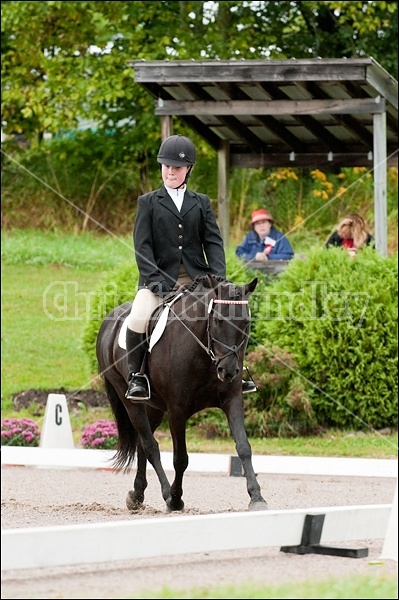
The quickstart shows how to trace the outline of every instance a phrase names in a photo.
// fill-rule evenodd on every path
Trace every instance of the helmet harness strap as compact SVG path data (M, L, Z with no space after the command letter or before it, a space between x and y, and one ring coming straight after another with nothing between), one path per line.
M194 165L190 165L190 167L186 174L184 181L178 186L176 188L172 188L178 190L186 184L189 177L191 173L193 166Z

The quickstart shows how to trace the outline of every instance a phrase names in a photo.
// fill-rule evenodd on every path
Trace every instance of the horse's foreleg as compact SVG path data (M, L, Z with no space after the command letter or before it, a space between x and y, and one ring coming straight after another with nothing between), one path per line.
M181 415L177 424L174 419L173 415L169 414L169 425L173 442L173 461L175 473L175 477L171 487L171 495L170 500L167 504L169 509L172 511L180 511L184 509L184 501L182 500L183 490L182 486L184 473L186 471L188 464L188 456L186 444L186 434L185 429L186 423L181 424Z
M134 511L140 509L144 501L144 493L148 484L146 474L147 459L140 443L138 444L137 453L137 469L134 481L134 490L129 490L126 500L127 509Z
M170 500L170 485L162 466L158 442L156 440L151 429L148 418L145 405L140 403L126 403L125 406L131 421L139 435L141 447L143 454L152 465L158 477L161 487L162 496L166 503ZM141 455L138 452L138 457Z
M252 450L244 426L244 415L242 406L234 406L231 402L225 407L223 407L228 420L233 439L234 439L237 452L242 464L247 483L247 490L250 497L249 510L263 510L267 509L267 504L262 495L261 490L254 471L252 463Z

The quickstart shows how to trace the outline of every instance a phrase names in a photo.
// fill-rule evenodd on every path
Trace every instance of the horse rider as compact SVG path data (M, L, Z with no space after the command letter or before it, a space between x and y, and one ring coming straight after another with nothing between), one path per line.
M222 237L208 195L192 191L187 188L187 182L196 161L196 150L192 140L182 135L172 135L163 141L158 152L157 160L160 165L163 187L138 197L136 219L134 224L133 237L135 256L139 272L138 290L127 318L126 345L128 368L128 387L125 398L132 400L147 400L150 396L148 380L141 370L147 347L146 334L148 321L155 308L162 304L164 296L184 284L190 284L198 276L203 276L209 273L226 278L226 263ZM253 381L243 381L243 392L251 392L257 389Z

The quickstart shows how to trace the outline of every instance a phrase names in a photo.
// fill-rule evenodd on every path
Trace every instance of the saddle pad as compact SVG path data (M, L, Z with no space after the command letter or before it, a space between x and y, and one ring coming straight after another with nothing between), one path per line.
M127 322L127 318L126 318L123 323L120 330L118 338L118 344L120 348L125 349L126 349L126 340Z
M166 326L169 314L170 308L182 295L183 297L183 292L180 292L173 297L165 306L155 326L150 338L149 346L148 350L150 353L154 346L159 340L161 338Z
M148 351L150 352L154 346L160 339L164 331L166 326L170 308L170 304L167 304L161 314L155 326L150 339Z
M180 298L184 294L180 292L168 303L167 303L158 320L151 335L150 340L148 351L150 352L154 346L161 337L165 329L169 313L170 306ZM127 321L127 317L121 327L120 332L118 338L118 344L122 349L126 349L126 339Z
M166 326L168 316L169 312L169 305L166 305L159 318L151 335L149 347L149 352L151 352L152 348L161 337ZM126 350L126 341L127 321L127 317L123 323L120 330L118 338L118 343L119 347Z

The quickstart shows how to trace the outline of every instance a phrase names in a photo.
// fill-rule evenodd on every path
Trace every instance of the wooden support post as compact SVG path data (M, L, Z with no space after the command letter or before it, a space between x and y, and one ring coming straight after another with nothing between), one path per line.
M230 159L230 147L228 141L225 140L221 142L220 148L218 151L218 220L225 248L227 248L229 241L230 219L229 192L229 181Z
M373 114L373 147L374 175L374 203L375 225L375 242L376 248L385 258L388 254L387 237L387 203L386 199L387 187L387 166L386 133L386 112Z
M174 134L173 133L173 129L172 118L171 116L161 116L161 135L162 141Z

